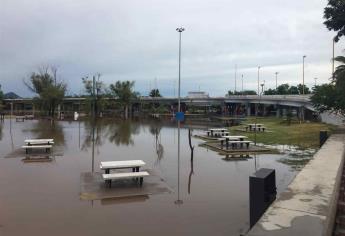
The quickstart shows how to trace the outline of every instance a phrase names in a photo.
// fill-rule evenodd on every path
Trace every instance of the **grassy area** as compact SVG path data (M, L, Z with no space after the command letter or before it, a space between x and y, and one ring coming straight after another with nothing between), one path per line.
M267 132L257 132L256 137L257 143L272 144L278 144L293 145L301 147L302 149L307 148L317 148L319 145L319 134L320 130L327 130L330 134L335 128L335 126L329 125L323 123L315 122L310 122L300 123L297 121L292 121L290 125L285 121L281 118L262 118L258 118L256 123L260 123L267 127ZM239 131L239 129L244 129L244 124L251 123L255 123L255 117L245 120L247 121L242 122L243 124L239 126L234 126L230 128L232 134L243 135L247 136L250 140L255 141L255 132L247 132Z

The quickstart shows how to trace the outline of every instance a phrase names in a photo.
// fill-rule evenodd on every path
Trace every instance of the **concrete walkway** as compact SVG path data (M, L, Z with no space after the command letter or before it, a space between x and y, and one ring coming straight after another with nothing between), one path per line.
M326 142L313 158L296 177L286 190L280 196L269 208L254 227L249 231L248 236L282 236L301 235L306 236L331 235L333 230L335 216L340 183L344 161L345 141L345 134L333 134Z

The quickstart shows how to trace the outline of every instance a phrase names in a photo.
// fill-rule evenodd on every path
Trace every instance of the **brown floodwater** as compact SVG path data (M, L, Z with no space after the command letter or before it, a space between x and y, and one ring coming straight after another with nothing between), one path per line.
M157 235L239 235L248 231L249 219L249 176L260 168L275 168L278 192L282 191L291 181L304 161L299 162L297 158L290 158L290 154L265 154L253 156L246 160L226 160L215 152L197 145L203 141L193 137L191 141L195 147L193 164L190 160L191 153L188 142L188 130L182 123L180 131L180 163L178 167L178 131L176 122L141 121L100 120L93 126L89 121L58 121L53 125L48 121L39 121L35 120L22 122L6 119L0 126L0 234L5 236L58 235ZM117 200L105 201L97 200L89 201L80 199L81 172L100 172L99 165L100 161L125 160L140 159L146 161L146 168L154 170L174 192L149 195L145 197L122 198ZM24 153L21 149L25 138L54 138L53 162L23 163ZM201 132L197 128L192 133Z

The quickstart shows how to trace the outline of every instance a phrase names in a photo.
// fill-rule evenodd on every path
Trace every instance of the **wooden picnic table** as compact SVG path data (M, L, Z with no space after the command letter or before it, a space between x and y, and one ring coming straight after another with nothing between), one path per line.
M105 161L100 163L100 169L105 170L105 174L109 174L111 169L117 169L132 168L132 171L135 172L139 172L139 168L145 165L146 164L144 161L140 160L130 160L126 161Z

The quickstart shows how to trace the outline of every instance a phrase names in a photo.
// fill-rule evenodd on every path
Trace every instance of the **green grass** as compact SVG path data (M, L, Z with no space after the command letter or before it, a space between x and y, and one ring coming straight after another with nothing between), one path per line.
M267 132L256 132L256 139L257 143L272 144L276 144L293 145L298 146L303 149L308 148L315 148L319 147L319 134L320 130L327 130L330 134L335 128L335 126L329 125L323 123L315 122L307 122L301 123L297 121L292 121L290 125L285 121L281 118L257 118L256 123L261 123L267 128ZM255 123L255 119L256 118L252 117L243 122L242 121L242 125L236 126L231 127L232 134L243 135L247 136L250 140L255 141L255 132L246 132L238 131L238 129L244 129L244 124Z

